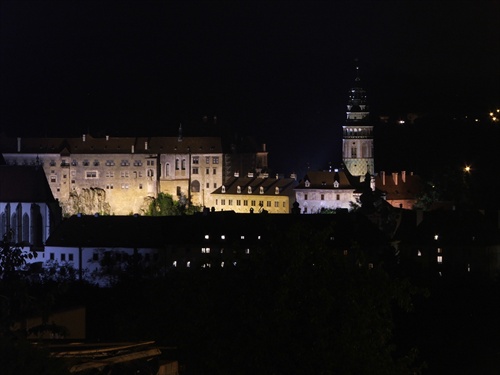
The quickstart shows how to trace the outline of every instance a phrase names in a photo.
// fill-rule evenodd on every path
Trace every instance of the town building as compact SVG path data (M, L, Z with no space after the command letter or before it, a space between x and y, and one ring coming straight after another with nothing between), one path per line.
M259 213L263 212L281 214L290 214L295 200L295 195L294 188L297 184L295 178L290 178L270 177L265 173L254 177L254 173L248 173L248 176L240 177L237 172L235 176L226 181L223 185L212 193L212 201L214 209L218 211L225 211L229 210L239 213Z
M0 165L0 238L7 242L17 244L22 247L41 248L55 227L61 220L61 210L51 191L41 167L37 166L25 167Z
M384 199L394 207L406 209L413 209L415 204L422 189L422 183L420 177L412 172L408 173L405 170L400 173L396 172L390 174L386 174L385 171L381 171L378 175L375 176L375 186L383 195Z

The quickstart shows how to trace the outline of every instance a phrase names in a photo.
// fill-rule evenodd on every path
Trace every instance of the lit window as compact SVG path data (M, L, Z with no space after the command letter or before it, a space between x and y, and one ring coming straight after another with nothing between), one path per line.
M256 201L255 200L251 200L251 206L255 206L256 205Z
M189 268L191 266L191 262L189 261L188 260L186 266Z
M205 239L209 239L209 235L207 233L205 236Z
M248 206L248 200L243 200L243 204L244 206Z
M267 201L266 203L267 207L271 207L271 203L272 205L271 201Z
M260 240L261 238L260 234L259 236L258 234L257 239Z
M97 171L86 171L85 178L88 179L96 179L97 177Z
M219 162L219 157L213 157L212 159L212 163L214 164L218 164Z
M259 190L260 194L264 194L264 188L261 186Z
M276 203L274 205L277 209L279 206L279 202L277 201L273 202Z
M236 200L236 205L239 206L241 205L241 200Z
M242 234L240 238L243 240L245 239L245 236L243 235Z
M437 263L442 263L443 261L443 257L440 255L438 255L437 258Z
M195 174L199 174L199 170L198 167L194 167L193 170L193 172L191 173Z
M442 254L443 253L442 248L437 248L437 252L438 254Z
M208 155L205 160L206 160L206 164L210 164L210 158Z
M224 184L221 189L222 194L223 193L226 193L226 190Z
M193 164L199 164L199 157L197 156L193 156L192 161Z
M239 186L237 186L237 193L241 193L241 187Z
M210 253L210 248L202 248L201 251L203 253L208 253L206 254Z
M221 199L221 205L225 205L225 199Z
M177 261L174 261L173 263L173 267L177 267Z
M339 186L339 182L338 181L334 181L334 188L338 188Z
M225 240L225 235L221 235L221 239L224 240Z
M221 266L223 269L224 265L224 261L221 262Z
M182 159L181 165L181 169L184 170L186 169L186 160L184 159Z
M275 194L279 194L280 192L280 191L279 187L275 187Z
M439 235L437 234L434 235L434 240L438 240L439 239Z
M343 253L344 256L347 256L348 254L348 250L344 250Z
M252 194L252 187L250 186L248 186L248 194Z
M423 256L422 255L421 251L419 250L418 249L417 256L419 257Z
M245 254L250 254L250 250L248 247L245 251Z

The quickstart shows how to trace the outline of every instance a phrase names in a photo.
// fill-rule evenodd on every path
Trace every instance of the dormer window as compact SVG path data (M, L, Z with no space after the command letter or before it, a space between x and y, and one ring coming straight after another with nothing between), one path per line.
M248 186L248 194L252 194L252 187L250 186Z
M280 191L279 187L275 187L275 194L279 194L280 192Z
M334 188L338 188L339 186L339 182L338 181L334 181L334 185L333 183Z
M226 193L225 185L224 187L223 185L221 189L223 189L221 191L222 193Z
M241 187L239 186L237 186L237 193L241 193Z
M306 188L310 187L310 181L308 180L305 181L305 186Z
M261 186L259 190L260 194L264 194L264 188Z

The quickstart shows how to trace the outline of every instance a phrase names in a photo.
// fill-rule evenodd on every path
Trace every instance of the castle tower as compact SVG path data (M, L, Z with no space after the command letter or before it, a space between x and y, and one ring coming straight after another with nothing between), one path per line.
M359 71L359 67L356 67L356 77L354 86L349 92L349 97L346 114L347 115L346 124L343 128L343 140L342 157L344 165L353 176L360 176L362 182L367 174L374 175L373 136L373 127L369 123L369 114L368 107L366 103L366 91L361 86Z

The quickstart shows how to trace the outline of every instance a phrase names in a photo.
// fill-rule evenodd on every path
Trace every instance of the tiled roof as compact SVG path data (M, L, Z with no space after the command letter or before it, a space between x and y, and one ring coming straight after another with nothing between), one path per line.
M21 153L34 153L38 154L51 153L58 153L63 155L78 154L129 154L133 152L140 154L181 153L222 153L222 143L220 137L184 137L181 142L177 137L111 137L95 138L89 135L85 135L85 137L71 138L13 138L0 137L0 152L5 153L17 153L19 148Z
M275 178L269 177L265 178L259 177L231 177L221 186L215 190L212 194L230 194L253 195L293 195L294 191L293 190L297 183L293 178ZM279 194L276 194L276 188L279 188ZM263 188L263 194L260 193L262 186ZM249 187L251 187L251 192L249 192ZM225 189L225 193L221 192Z
M367 220L361 216L354 216L349 214L325 215L274 215L252 214L237 214L231 212L205 214L204 215L153 217L141 216L74 216L62 222L49 237L46 246L93 247L161 248L172 245L187 247L198 245L205 241L231 243L245 235L245 241L273 241L276 235L285 231L295 225L309 225L319 231L323 229L332 228L336 243L348 245L352 242L353 237L364 239L371 244L383 244L386 238ZM353 225L354 220L358 225ZM222 233L226 238L221 238Z
M416 199L422 188L421 180L419 176L411 174L406 174L404 180L401 174L389 174L385 173L385 179L382 174L378 174L375 178L375 182L376 188L380 190L386 194L386 200Z
M42 168L27 166L0 166L0 202L51 202L55 201L44 172Z
M295 190L302 189L329 189L333 190L342 189L359 189L359 183L354 176L343 170L339 170L338 172L320 171L310 171L298 185ZM310 185L306 188L306 181L309 181ZM335 182L338 182L339 184L337 188L334 186Z

